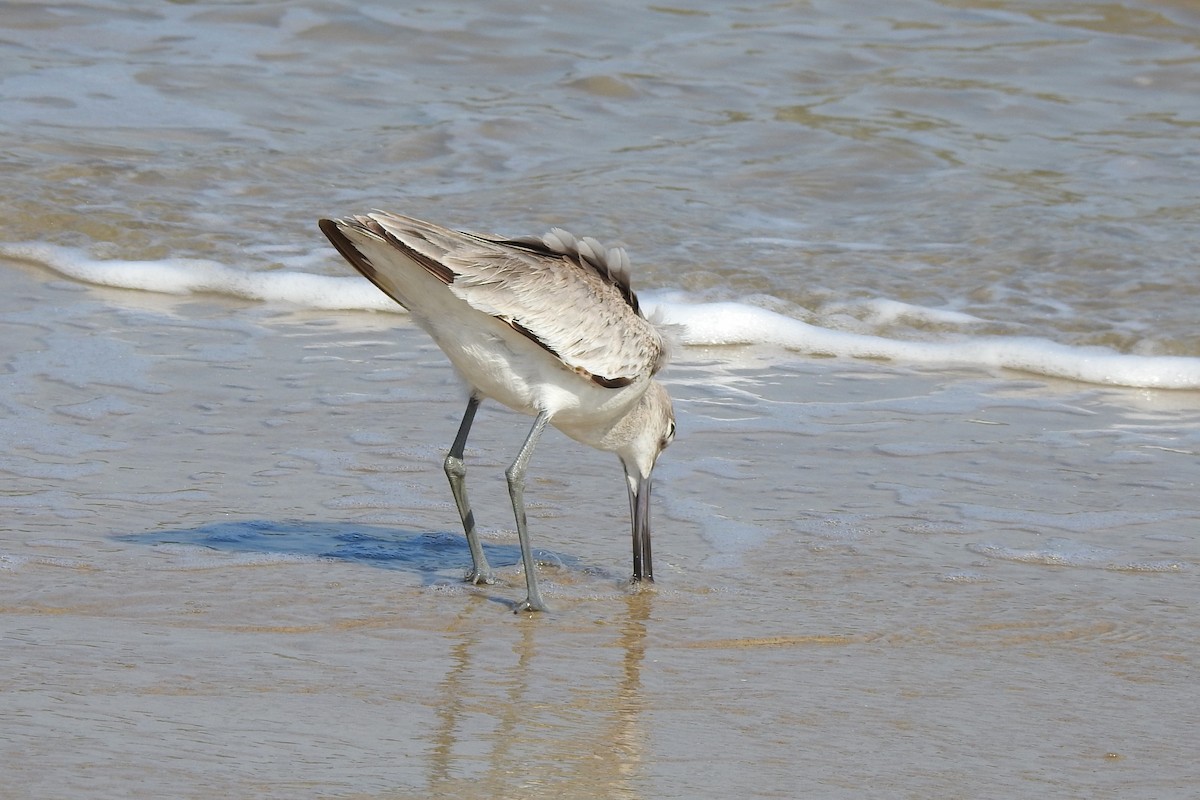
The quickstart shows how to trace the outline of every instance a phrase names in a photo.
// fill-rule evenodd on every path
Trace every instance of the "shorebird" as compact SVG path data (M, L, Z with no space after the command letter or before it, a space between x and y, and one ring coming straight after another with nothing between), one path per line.
M514 610L547 611L539 591L523 499L526 469L547 423L585 445L616 453L624 468L631 509L634 582L653 582L649 515L652 467L675 436L673 407L666 389L652 377L666 364L668 346L662 330L644 316L630 284L629 260L623 248L606 248L590 237L578 238L557 227L540 237L509 238L455 231L418 219L383 212L319 221L320 228L343 257L376 286L409 311L414 321L435 340L470 388L467 406L444 465L472 555L472 568L464 578L475 585L494 583L494 576L481 547L465 486L464 448L479 405L487 397L534 418L533 426L505 475L515 515L528 596Z

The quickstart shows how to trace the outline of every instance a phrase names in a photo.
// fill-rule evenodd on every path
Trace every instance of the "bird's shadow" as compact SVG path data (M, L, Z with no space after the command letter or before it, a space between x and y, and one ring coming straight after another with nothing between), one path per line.
M422 531L350 522L312 522L251 519L210 523L194 527L115 535L116 540L149 545L186 545L225 553L280 555L329 559L361 563L384 569L403 570L420 576L426 585L443 582L457 570L461 576L472 563L464 534L435 531ZM486 556L493 567L504 568L521 563L519 545L484 543ZM578 566L574 557L538 549L536 557L571 569Z

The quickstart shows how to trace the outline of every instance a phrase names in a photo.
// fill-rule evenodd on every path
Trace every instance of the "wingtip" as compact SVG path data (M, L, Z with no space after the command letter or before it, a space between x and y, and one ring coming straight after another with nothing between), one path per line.
M367 269L373 270L368 259L353 245L350 239L342 229L342 220L322 218L318 220L318 227L338 252L353 266L361 272L367 275Z
M323 217L317 220L317 227L320 228L320 232L332 239L338 232L337 224L339 219L331 219L327 217Z

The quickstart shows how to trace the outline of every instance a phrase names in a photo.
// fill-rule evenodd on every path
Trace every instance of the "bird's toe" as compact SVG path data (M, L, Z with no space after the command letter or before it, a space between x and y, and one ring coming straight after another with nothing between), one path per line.
M472 569L464 575L464 580L473 585L493 585L496 581L495 576L490 570L484 569Z
M538 596L537 598L528 598L517 605L514 609L514 613L531 612L547 612L550 610Z

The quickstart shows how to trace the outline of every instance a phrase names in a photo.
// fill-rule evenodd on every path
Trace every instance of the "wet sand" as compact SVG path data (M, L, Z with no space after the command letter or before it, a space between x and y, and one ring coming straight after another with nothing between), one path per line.
M457 580L469 562L440 464L461 412L461 392L438 350L400 315L298 311L216 298L179 298L79 287L27 266L4 263L0 321L5 344L3 542L0 548L0 745L5 797L178 798L681 797L1174 797L1195 784L1197 642L1200 403L1196 393L1113 390L999 374L805 357L761 349L685 350L666 374L680 414L680 438L664 457L655 490L655 591L630 592L626 498L617 461L549 433L533 460L527 497L550 615L512 615L524 589L502 474L528 428L525 418L485 405L466 453L474 503L500 582L476 589Z

